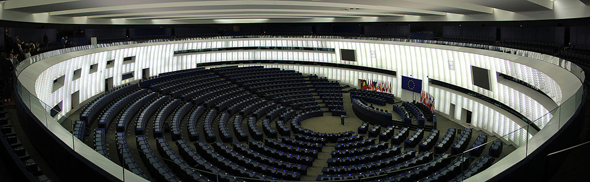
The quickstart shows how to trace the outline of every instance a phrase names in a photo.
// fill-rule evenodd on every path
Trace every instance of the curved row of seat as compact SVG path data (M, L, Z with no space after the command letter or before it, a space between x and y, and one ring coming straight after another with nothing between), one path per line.
M503 144L501 141L497 140L496 140L494 141L493 141L489 148L489 155L493 157L498 157L500 156L502 152Z
M220 154L224 157L238 164L261 174L265 174L269 176L278 178L282 179L293 180L299 180L301 175L301 174L295 171L288 170L286 169L280 168L256 161L248 157L236 152L231 148L219 141L212 144L212 146L216 152Z
M220 93L218 93L218 95L211 97L208 98L204 100L203 105L208 108L213 108L218 105L217 104L223 100L239 95L244 92L244 89L240 88L233 90L227 90Z
M256 117L249 117L247 122L248 126L248 130L251 137L254 139L259 141L263 139L263 132L260 131L256 125L257 120Z
M289 162L294 163L303 164L309 166L313 165L314 158L309 156L294 154L289 152L285 152L265 145L253 140L248 143L249 148L260 153L263 153L270 156L270 157L283 159Z
M222 141L225 142L231 142L233 141L233 137L230 132L231 131L227 128L227 124L230 118L230 114L226 112L223 112L219 118L218 130Z
M255 151L250 148L249 148L238 142L233 142L235 143L232 143L233 150L241 154L259 162L264 163L268 165L293 171L298 172L304 175L306 175L308 166L303 164L297 163L293 163L281 160L276 158L270 157Z
M153 91L159 92L162 94L168 95L172 95L174 97L178 97L181 93L198 87L205 84L210 83L213 81L217 81L219 77L218 76L211 73L206 73L208 74L196 75L189 77L191 79L185 79L181 81L176 81L169 84L158 87L151 87Z
M271 124L271 120L266 118L267 119L263 119L263 131L266 135L267 137L272 138L276 138L278 132L273 128L272 128Z
M158 96L158 92L152 92L137 100L132 104L124 110L119 118L117 125L117 130L118 132L122 132L126 131L127 127L131 123L131 119L135 116L137 112L141 110L147 103L151 101Z
M137 119L136 129L135 131L136 135L142 135L145 133L145 129L147 124L149 120L153 115L159 108L161 106L169 100L167 96L160 96L151 101L148 106L147 105L139 115Z
M362 140L364 137L364 135L362 134L357 134L359 135L355 135L343 137L337 139L337 143L346 143L358 141Z
M283 136L279 138L281 139L281 141L286 144L289 145L297 147L305 148L310 149L317 150L318 152L322 152L322 148L324 145L325 144L312 142L306 141L302 141L294 138L286 137L288 136Z
M264 180L265 179L269 180L274 179L262 173L256 172L248 168L242 166L228 159L214 150L204 141L197 141L195 144L196 150L198 154L211 163L218 167L222 170L234 175L239 176L250 178L256 178Z
M198 107L192 110L189 116L188 123L189 140L191 141L195 141L199 139L199 134L197 126L197 123L199 119L205 112L205 107L203 106L198 106Z
M207 176L212 180L233 181L240 181L240 178L232 177L224 175L216 175L219 174L227 174L226 172L220 169L215 165L206 160L200 155L191 147L189 143L182 139L176 140L176 142L180 155L187 163L190 166L192 166L198 169L203 170L210 172L211 173L201 173Z
M456 154L460 153L464 151L468 145L471 138L472 133L472 129L468 128L465 128L457 140L451 147L451 154Z
M266 105L264 105L255 110L252 114L252 116L258 119L264 118L262 117L266 115L269 111L270 110L277 107L279 105L276 103L266 103Z
M434 145L435 149L434 148L435 153L442 153L448 150L448 149L454 141L456 133L456 129L454 128L448 128L444 136Z
M422 103L418 102L414 102L416 103L413 103L417 108L421 110L424 115L425 119L432 122L435 118L436 117L433 111L428 108L427 106Z
M239 112L240 115L246 116L250 114L258 108L262 106L263 105L268 103L268 101L264 99L253 102L245 103L249 105L245 105Z
M376 123L377 124L384 125L386 126L393 125L392 120L392 115L393 114L380 111L373 108L364 103L359 99L351 99L353 110L357 115L358 117L360 114L361 119L365 121L372 121Z
M401 145L405 140L409 134L409 128L407 127L402 127L391 139L392 144Z
M428 182L433 181L449 181L451 180L460 174L461 174L463 168L467 168L466 167L470 162L470 156L468 155L463 155L458 157L452 161L448 165L433 173L430 173L430 175L419 180Z
M175 98L179 98L192 91L193 90L216 83L217 83L225 80L216 75L210 74L212 75L204 75L201 77L196 78L183 83L178 83L173 87L163 89L159 92L166 95L170 95Z
M158 181L180 181L180 179L159 159L155 153L151 148L145 135L136 135L136 140L139 151L140 156L144 164L146 164L148 171L152 178Z
M188 102L187 102L178 108L178 109L174 114L172 118L171 131L172 140L176 141L177 140L181 138L182 132L180 127L181 123L185 117L190 111L193 107L192 103Z
M417 119L418 123L418 127L424 128L425 124L425 119L424 115L421 110L416 107L416 106L409 102L403 102L402 105L404 107Z
M368 138L362 140L349 142L345 143L339 143L334 146L335 150L340 150L356 148L360 148L371 145L375 144L376 140L375 138Z
M132 84L123 86L112 91L105 93L98 98L94 100L83 109L80 115L80 120L86 121L88 124L92 124L97 118L101 113L104 108L113 101L117 100L121 97L139 88L137 84Z
M411 123L411 119L408 111L404 109L397 106L398 105L393 105L392 107L392 111L398 114L402 120L399 122L403 122L404 126L409 126Z
M487 141L487 135L485 134L479 134L475 141L474 141L469 149L471 151L469 151L471 156L475 156L479 157L481 155L485 148L485 144Z
M353 88L349 90L351 94L358 94L367 95L378 98L381 100L383 100L387 103L393 104L395 98L393 94L384 92L380 92L371 90L365 90Z
M367 95L360 93L356 93L352 91L351 90L350 97L356 99L361 99L369 103L376 104L378 105L385 106L387 102L386 101L386 100L380 97L376 97L371 95Z
M310 142L317 143L321 143L319 144L325 145L327 141L325 138L316 137L312 137L304 135L298 134L294 134L293 137L298 140Z
M368 136L371 137L376 137L380 134L381 126L378 124L373 125L373 128L370 129L368 133Z
M110 158L106 142L106 129L104 128L97 128L96 130L95 128L94 139L94 145L95 151L96 151L101 155L107 158Z
M450 163L451 161L450 155L446 153L443 153L429 162L423 165L407 170L395 171L389 174L384 178L380 178L371 181L417 181L426 176L431 174L439 170Z
M419 150L420 152L424 151L428 151L431 150L435 143L436 142L438 141L439 135L439 130L437 129L432 129L432 130L428 136L419 144Z
M458 182L468 178L486 169L491 166L494 160L490 157L492 156L485 155L481 157L476 161L467 169L456 177L449 181L454 182Z
M105 112L101 114L101 116L99 119L98 123L98 127L103 128L107 128L111 125L110 124L115 118L121 110L128 106L130 102L136 99L142 95L147 93L147 89L140 89L129 94L116 101L116 102L109 106L107 108Z
M390 140L394 133L394 126L390 126L388 127L382 131L379 135L379 139L382 141L386 141Z
M314 159L318 157L318 155L319 151L314 149L307 148L294 146L281 142L275 139L270 138L266 138L263 143L267 146L281 151L293 153L298 155L307 156L308 156Z
M253 97L247 97L244 99L238 102L227 108L227 112L231 113L229 114L234 114L240 111L246 104L250 104L251 102L256 100L260 98L256 96Z
M404 147L409 148L407 147L414 148L422 139L424 135L424 130L422 128L418 128L411 136L404 141Z
M331 168L327 168L323 176L332 176L336 175L341 176L362 176L363 174L372 173L376 171L383 171L394 168L397 166L405 164L416 156L417 152L412 149L405 151L402 153L393 157L388 158L372 162L355 165L345 166L337 166L339 167L334 166ZM421 155L428 153L426 152Z
M229 98L227 98L227 99L220 102L215 105L215 108L220 111L225 110L231 105L233 105L243 99L252 97L252 94L248 92L244 92Z
M396 145L389 148L388 148L380 150L366 154L357 155L345 157L329 158L327 161L329 167L334 166L342 166L355 165L364 163L368 163L372 161L381 160L383 159L392 157L401 153L401 147L397 145ZM379 146L383 146L387 147L387 143L383 142L381 142L385 144Z
M331 156L334 158L335 157L347 157L359 155L363 155L376 152L387 148L389 144L388 143L384 141L380 141L380 142L375 144L359 148L353 148L341 150L336 150L331 152Z
M140 176L145 179L149 179L149 178L146 174L141 168L133 156L127 142L126 133L124 132L117 132L116 135L116 145L118 153L118 156L121 163L124 167L132 172L137 175Z
M187 165L186 161L175 152L164 137L156 138L156 144L160 155L164 160L164 161L171 170L175 172L178 171L181 171L177 173L179 180L184 181L212 181L205 176L191 167Z
M237 82L240 86L249 87L249 86L261 84L270 83L274 80L297 80L301 78L301 73L294 72L284 71L284 73L272 74L268 74L255 77L241 78L231 80Z
M213 128L213 123L215 119L217 116L217 110L215 109L209 109L206 114L204 120L203 129L203 133L205 133L205 140L210 143L215 141L216 137L216 135Z
M236 85L230 85L232 84L228 85L222 86L221 87L211 90L207 90L203 92L205 93L194 97L192 101L195 105L199 105L203 104L211 99L218 97L218 96L228 94L228 92L232 92L232 90L237 89L238 89ZM208 108L209 108L213 107L216 103L210 103L212 104L203 105ZM218 98L216 99L220 99L222 98Z
M166 120L170 115L181 103L182 102L178 99L174 99L169 102L162 107L156 115L155 119L154 120L154 126L153 128L155 137L162 137L164 132L164 127L166 124Z
M74 124L72 134L73 132L74 137L78 138L80 141L84 141L85 136L86 132L86 122L84 121L76 121Z
M282 96L286 96L298 94L305 94L309 93L309 91L307 87L304 87L300 88L295 88L291 90L284 90L275 92L271 92L263 94L266 99L269 100L275 100L275 98Z
M211 80L211 83L210 83L205 86L199 87L198 89L194 89L186 92L179 96L183 101L192 101L197 98L198 98L204 94L208 94L210 92L220 88L227 87L231 86L231 82L227 81L222 78L219 78L215 80ZM203 99L201 100L204 100L204 96Z

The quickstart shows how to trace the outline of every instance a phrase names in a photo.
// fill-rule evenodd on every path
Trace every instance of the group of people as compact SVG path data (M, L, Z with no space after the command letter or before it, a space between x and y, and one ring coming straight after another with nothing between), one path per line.
M4 101L10 101L10 95L13 82L14 69L20 62L42 51L40 43L32 41L27 42L23 40L18 36L13 37L9 32L7 28L4 31L4 49L0 54L0 75L3 79L0 79L0 99ZM46 46L50 42L47 34L46 33L43 38L43 41Z

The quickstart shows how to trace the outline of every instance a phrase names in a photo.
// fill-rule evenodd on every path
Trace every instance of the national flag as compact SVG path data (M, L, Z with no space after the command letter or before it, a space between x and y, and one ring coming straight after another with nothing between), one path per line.
M361 80L362 88L364 90L368 89L367 88L366 80Z
M373 86L374 84L373 89L375 90L379 89L377 87L377 81L373 81Z
M381 89L381 85L380 82L377 82L376 86L377 84L376 90L380 90Z
M422 80L404 76L402 76L402 89L409 90L418 93L422 91Z
M420 102L424 103L424 91L420 91L422 92L419 94L421 94L421 98Z
M432 112L434 109L434 97L430 96L430 100L431 108Z

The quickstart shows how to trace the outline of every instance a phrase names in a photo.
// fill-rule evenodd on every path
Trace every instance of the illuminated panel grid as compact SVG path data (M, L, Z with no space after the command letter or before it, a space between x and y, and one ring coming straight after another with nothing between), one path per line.
M182 43L138 46L123 49L93 53L73 58L52 66L43 72L36 81L36 93L42 101L51 107L62 101L62 112L67 113L70 109L71 93L80 91L80 101L82 102L95 95L104 91L104 79L113 77L115 87L125 83L121 81L122 74L134 71L134 78L124 81L129 83L142 77L142 69L149 68L149 76L154 76L161 73L195 68L198 63L250 60L270 60L287 61L291 60L354 65L393 70L399 75L415 77L424 80L432 78L468 89L502 102L514 108L523 107L536 104L522 97L508 97L500 94L504 88L497 83L496 72L504 73L524 81L540 89L548 95L557 103L561 103L561 91L557 83L545 74L530 67L505 60L488 56L442 49L393 44L394 42L383 43L357 42L350 40L306 40L284 39L228 39ZM347 70L335 68L308 68L293 67L287 68L308 73L312 72L330 78L337 79L356 87L359 79L367 79L391 81L393 93L399 96L403 93L400 88L401 76L393 77L385 77L377 75L370 75L361 71ZM235 47L241 47L263 46L282 46L332 48L337 50L333 53L306 51L265 50L253 51L236 51L214 52L174 56L174 51L196 49ZM480 88L472 85L470 71L471 65L490 69L491 91ZM481 126L493 132L500 132L509 130L505 125L488 122L502 119L491 111L482 112ZM442 93L432 92L435 98L449 98L451 102L478 108L477 104L466 101L457 102L457 96L451 93ZM357 53L357 61L340 61L339 49L354 49ZM65 74L65 83L63 87L53 92L52 87L53 80ZM523 110L533 118L544 112L543 108L534 107ZM72 82L72 74L75 69L81 69L81 77ZM122 58L136 56L134 63L122 64ZM107 60L115 60L113 67L106 69ZM98 64L95 72L89 73L89 67L94 64ZM448 106L442 106L437 109L448 113ZM428 83L424 81L423 89L429 90ZM454 62L454 70L448 66L450 61ZM455 112L455 117L460 116L460 112ZM538 126L542 127L549 118Z
M488 107L485 105L478 102L453 93L451 93L445 90L433 87L429 87L429 92L434 95L438 95L437 99L435 103L435 108L438 108L438 111L448 115L451 113L450 108L451 103L455 105L455 115L450 119L459 120L461 116L460 113L462 109L466 109L472 111L472 125L482 129L490 133L499 135L500 136L505 136L504 139L512 142L518 146L525 144L527 139L533 136L527 132L526 128L522 128L512 120L506 116L493 109Z

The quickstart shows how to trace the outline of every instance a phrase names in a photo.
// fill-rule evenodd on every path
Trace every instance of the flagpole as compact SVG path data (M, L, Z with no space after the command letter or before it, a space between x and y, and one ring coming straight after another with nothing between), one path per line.
M413 90L415 89L412 89L413 95L412 101L416 100L415 99L415 92ZM410 77L412 77L413 78L411 74Z

